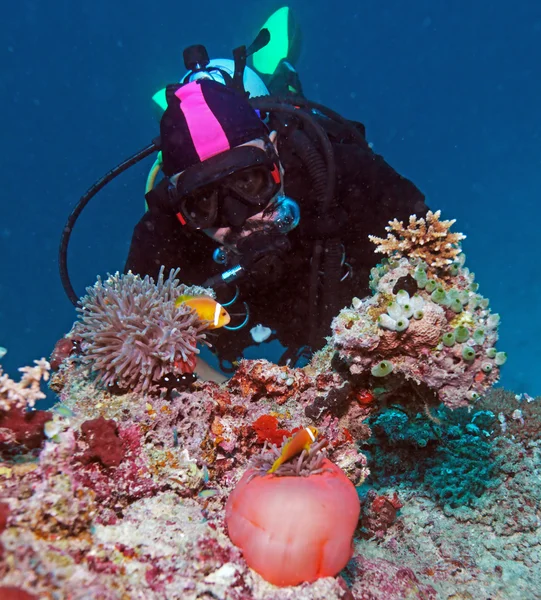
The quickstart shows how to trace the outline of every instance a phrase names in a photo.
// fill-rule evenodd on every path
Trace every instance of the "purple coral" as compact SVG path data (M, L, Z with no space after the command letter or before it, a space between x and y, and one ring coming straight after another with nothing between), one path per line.
M204 340L206 326L191 309L183 305L176 307L175 300L187 290L176 278L178 270L172 270L165 281L163 266L156 282L146 275L144 279L131 273L111 276L104 282L99 278L94 286L87 288L87 295L80 300L80 319L74 326L73 333L81 338L82 362L96 373L98 382L105 386L114 386L139 392L154 391L165 375L180 375L194 370L197 342Z

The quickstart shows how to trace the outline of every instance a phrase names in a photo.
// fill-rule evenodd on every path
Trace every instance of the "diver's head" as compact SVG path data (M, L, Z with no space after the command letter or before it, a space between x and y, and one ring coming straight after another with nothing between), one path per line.
M161 120L161 132L164 173L169 177L171 202L178 219L184 226L202 230L219 243L233 247L238 240L254 232L269 229L286 233L298 224L298 208L295 203L283 196L282 169L278 156L275 132L270 132L244 97L220 84L207 80L200 80L186 84L169 93L168 107Z

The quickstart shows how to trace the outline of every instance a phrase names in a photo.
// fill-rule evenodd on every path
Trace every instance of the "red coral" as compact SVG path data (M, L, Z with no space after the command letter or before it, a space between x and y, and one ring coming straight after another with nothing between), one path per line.
M108 420L101 417L84 422L81 427L82 438L88 444L88 448L81 458L82 463L99 462L106 467L118 467L124 458L125 452L123 444L118 435L117 425L114 420Z
M0 452L5 451L18 451L20 445L29 450L40 448L45 438L43 427L46 422L52 419L52 413L40 410L28 411L22 408L12 408L8 411L0 411Z
M133 425L126 427L121 427L118 433L118 439L116 443L121 445L124 453L121 461L116 469L104 468L100 461L93 461L78 469L74 475L76 480L84 486L93 490L95 494L95 501L102 507L97 522L109 524L115 522L115 515L121 514L122 509L129 504L141 498L154 495L164 487L156 484L150 474L144 453L141 447L141 433L138 426ZM84 451L78 456L79 461L86 455L88 451Z
M0 533L1 533L6 530L7 524L7 523L10 511L9 505L6 503L0 503Z
M362 510L361 523L364 533L368 537L382 537L390 526L395 522L398 510L404 505L400 501L396 492L392 498L382 495L378 495L374 490L370 490L363 505Z
M252 425L258 437L258 441L262 443L266 441L279 446L282 444L283 438L284 436L288 437L292 435L292 432L282 429L278 429L278 420L276 417L269 415L261 415Z
M63 361L70 356L80 350L80 345L81 339L78 335L73 337L64 337L57 342L50 356L50 365L52 370L54 371L58 370Z
M361 406L369 406L373 403L375 399L375 395L371 391L367 389L360 389L355 392L355 397Z
M0 597L3 600L37 600L37 596L31 594L19 588L10 586L2 586L0 589Z

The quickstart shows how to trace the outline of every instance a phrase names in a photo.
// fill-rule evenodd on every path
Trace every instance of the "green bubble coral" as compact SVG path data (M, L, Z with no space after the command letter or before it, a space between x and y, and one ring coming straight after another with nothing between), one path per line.
M396 321L396 331L399 332L404 331L408 328L409 324L409 319L404 316L403 316Z
M454 332L448 332L443 335L442 340L444 345L450 347L454 345L456 341Z
M418 267L415 269L413 276L416 281L419 288L421 289L425 288L426 285L428 281L427 274L425 270Z
M437 287L431 294L431 298L435 303L439 304L443 304L446 302L447 296L445 290L441 287Z
M456 313L461 313L463 309L463 307L462 303L459 298L456 298L451 301L450 306L451 310L452 310Z
M497 366L501 366L505 363L507 359L507 356L506 352L497 352L495 356L494 361Z
M426 291L430 293L434 291L435 290L437 286L437 282L433 279L429 279L426 284L425 287Z
M455 333L456 341L460 343L462 343L468 340L470 335L468 330L465 326L461 325L455 329Z
M464 346L462 350L462 355L463 359L467 361L471 361L474 360L475 356L475 350L470 346Z
M489 329L493 329L497 328L500 322L500 315L496 313L489 315L488 319L487 320L487 326Z
M384 360L371 368L371 374L375 377L384 377L390 374L393 370L393 364L389 361Z

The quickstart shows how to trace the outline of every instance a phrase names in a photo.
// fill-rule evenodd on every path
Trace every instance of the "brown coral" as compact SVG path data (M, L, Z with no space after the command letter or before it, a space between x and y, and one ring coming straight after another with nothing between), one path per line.
M375 252L398 258L404 257L421 259L426 262L428 270L443 269L454 262L461 250L460 243L466 237L461 233L450 233L449 229L457 220L450 220L440 221L441 210L434 212L428 211L426 218L417 219L416 215L410 215L408 227L404 227L403 222L396 219L392 220L386 228L388 234L386 239L370 235L369 240L377 245Z

